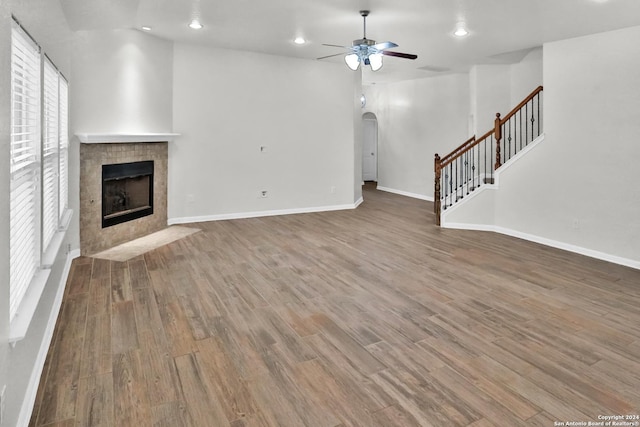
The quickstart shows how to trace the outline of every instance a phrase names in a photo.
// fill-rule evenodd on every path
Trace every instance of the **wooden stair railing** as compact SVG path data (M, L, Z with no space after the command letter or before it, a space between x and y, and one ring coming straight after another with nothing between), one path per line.
M494 182L493 174L497 169L539 136L542 130L541 101L541 94L543 87L539 86L503 118L497 113L493 128L479 138L473 136L451 152L442 158L436 152L434 162L435 179L434 184L434 212L436 219L436 224L440 225L441 210L448 208L482 185Z

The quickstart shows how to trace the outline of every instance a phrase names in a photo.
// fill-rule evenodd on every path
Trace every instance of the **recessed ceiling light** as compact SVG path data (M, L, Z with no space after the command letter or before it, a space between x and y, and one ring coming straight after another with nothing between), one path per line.
M189 23L189 27L192 29L199 29L203 28L203 26L199 21L198 19L194 19Z
M463 26L465 25L459 25L454 32L454 35L458 37L464 37L468 35L469 34L468 30Z
M305 44L306 42L306 40L302 37L297 37L294 39L294 43L300 45Z
M142 26L141 29L145 31L151 31L152 28L149 26Z

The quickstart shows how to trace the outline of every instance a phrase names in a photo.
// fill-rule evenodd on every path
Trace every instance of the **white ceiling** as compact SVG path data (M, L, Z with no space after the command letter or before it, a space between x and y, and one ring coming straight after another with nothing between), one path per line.
M383 69L375 73L369 72L363 76L365 83L383 82L432 76L444 72L465 72L474 64L508 63L519 60L525 52L546 42L617 29L640 24L640 0L267 0L59 0L71 30L83 30L152 27L151 34L168 40L314 60L318 57L341 52L336 48L322 46L322 43L351 45L352 40L362 38L362 19L357 11L367 9L372 12L367 20L367 37L379 42L390 40L400 45L395 51L418 54L416 61L385 57ZM471 34L461 39L452 35L458 21L464 21ZM205 27L201 30L192 30L186 26L193 16L198 16ZM303 36L309 43L299 46L292 42L296 36ZM324 61L343 61L339 56Z

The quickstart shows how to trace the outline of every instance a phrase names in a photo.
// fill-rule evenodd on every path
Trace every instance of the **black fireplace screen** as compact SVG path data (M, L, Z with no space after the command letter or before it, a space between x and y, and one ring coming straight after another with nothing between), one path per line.
M153 186L154 164L153 160L138 162L106 165L102 165L102 227L104 228L153 214Z

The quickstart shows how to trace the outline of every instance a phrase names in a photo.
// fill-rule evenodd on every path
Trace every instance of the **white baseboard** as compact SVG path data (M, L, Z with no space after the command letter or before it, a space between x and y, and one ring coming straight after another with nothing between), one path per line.
M261 217L287 215L294 214L323 212L355 209L363 202L362 196L359 200L352 204L334 205L315 207L277 210L261 211L234 213L186 217L168 218L168 225L183 224L202 222L226 220L254 218Z
M21 409L19 415L17 427L28 427L32 414L40 381L46 358L52 340L66 285L72 262L76 258L80 256L80 249L69 251L63 271L53 303L46 328L42 339L37 357L31 374Z
M433 202L434 200L433 196L428 196L420 194L408 192L400 190L392 189L387 187L377 186L376 190L379 190L400 195L404 196L418 199Z
M442 226L444 228L470 230L487 231L494 232L530 241L548 246L605 261L621 265L640 270L640 261L630 259L602 252L555 240L502 227L492 225L480 224L450 223L443 223Z

